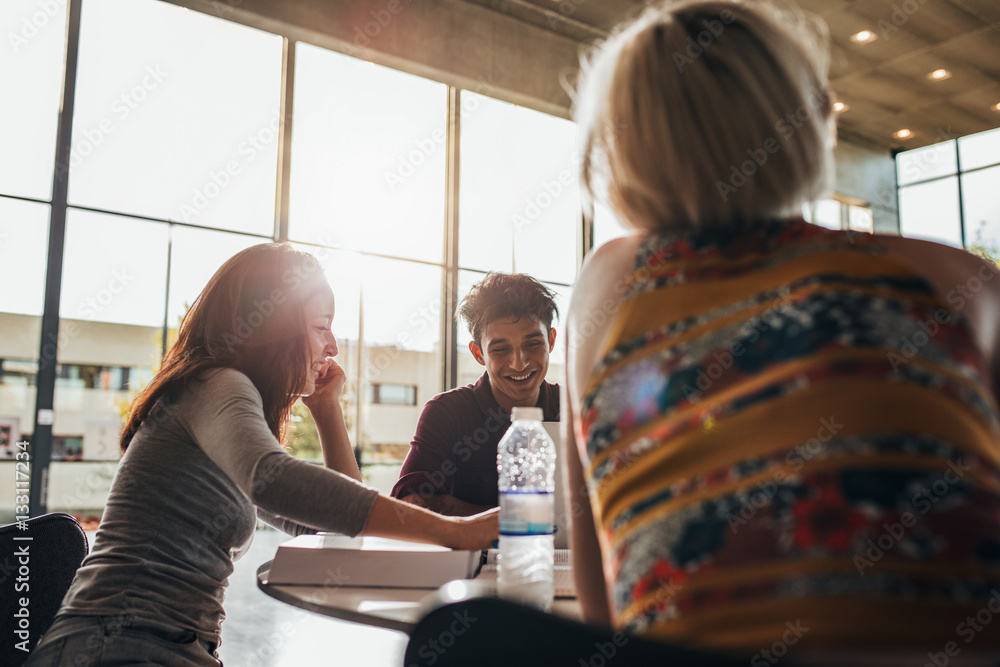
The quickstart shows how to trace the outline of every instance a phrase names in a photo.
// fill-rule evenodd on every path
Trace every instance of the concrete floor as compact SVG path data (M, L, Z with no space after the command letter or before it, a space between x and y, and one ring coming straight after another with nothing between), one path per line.
M403 633L340 621L301 610L268 597L256 587L256 570L260 564L273 558L278 545L290 537L269 527L257 531L251 549L236 564L225 603L227 616L222 628L222 642L219 652L224 664L231 667L299 667L306 665L385 667L398 667L402 665L407 636Z

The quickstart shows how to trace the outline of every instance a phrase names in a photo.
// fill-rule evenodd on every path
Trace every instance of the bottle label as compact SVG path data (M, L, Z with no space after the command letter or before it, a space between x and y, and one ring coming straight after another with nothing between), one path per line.
M533 492L529 493L500 493L500 534L514 536L537 535L548 535L554 533L553 506L553 494L549 492Z
M535 535L546 535L554 532L552 523L538 523L522 521L500 521L500 534L512 536Z

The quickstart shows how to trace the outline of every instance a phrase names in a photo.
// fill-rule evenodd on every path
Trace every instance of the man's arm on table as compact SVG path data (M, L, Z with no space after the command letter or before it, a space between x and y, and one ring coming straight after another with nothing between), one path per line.
M392 490L391 495L405 502L422 507L438 513L454 516L468 516L490 509L490 505L475 505L450 494L455 476L461 474L458 460L463 447L459 434L449 427L456 422L446 401L431 399L422 410L410 448L401 470L399 479Z

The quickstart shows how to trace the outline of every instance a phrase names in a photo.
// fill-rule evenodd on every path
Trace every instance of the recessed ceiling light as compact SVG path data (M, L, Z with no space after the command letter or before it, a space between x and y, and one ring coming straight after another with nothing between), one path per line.
M949 78L953 75L949 70L943 69L937 69L927 75L927 78L933 80L944 80Z
M997 112L1000 112L1000 103L996 103L998 104L993 105L992 109Z
M850 107L845 102L838 101L833 104L833 110L840 113L847 111Z
M901 129L894 133L894 137L898 139L906 139L912 137L914 133L911 130L903 128L905 129Z
M863 30L850 37L851 41L861 44L865 44L873 41L877 39L877 35L873 32L869 30Z

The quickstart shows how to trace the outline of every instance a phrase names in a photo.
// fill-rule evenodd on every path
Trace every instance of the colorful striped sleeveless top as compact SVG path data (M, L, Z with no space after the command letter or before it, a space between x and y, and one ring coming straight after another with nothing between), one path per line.
M800 220L768 222L682 237L653 236L643 242L601 360L583 394L581 416L586 445L585 467L616 626L651 638L752 654L783 639L814 647L943 647L948 641L984 648L1000 645L1000 613L991 627L975 631L965 620L992 605L1000 612L1000 428L988 370L963 315L910 269L887 257L872 236L823 229Z

